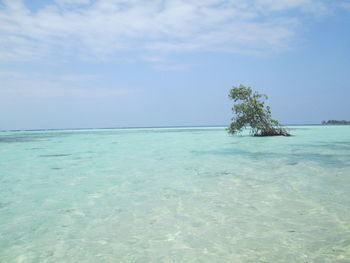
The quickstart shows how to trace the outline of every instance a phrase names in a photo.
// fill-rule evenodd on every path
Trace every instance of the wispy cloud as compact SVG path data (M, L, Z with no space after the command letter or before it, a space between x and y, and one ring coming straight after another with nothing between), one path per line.
M346 1L340 1L338 5L339 5L339 7L348 11L350 11L350 1L348 0L349 1L344 0Z
M154 68L161 71L185 71L194 67L196 65L190 64L184 64L176 63L172 63L166 62L168 63L158 63L154 65Z
M97 0L93 1L85 0L58 0L51 4L47 4L34 12L21 0L3 0L0 9L0 61L29 60L44 58L56 55L65 56L76 56L93 59L110 57L124 51L145 51L153 53L185 52L196 51L218 51L236 53L259 53L279 51L288 48L290 42L295 36L304 16L325 13L329 8L327 1L317 0L197 0L190 1L180 0Z
M132 94L137 90L129 87L124 88L109 86L103 83L101 76L97 75L79 74L61 74L43 75L39 73L34 73L6 70L2 70L0 73L0 83L2 84L0 88L0 102L3 98L4 100L21 97L42 99L62 97L94 99L125 96Z
M88 0L56 0L56 4L57 3L61 5L74 5L79 4L77 5L81 4L86 5L90 3L92 1Z

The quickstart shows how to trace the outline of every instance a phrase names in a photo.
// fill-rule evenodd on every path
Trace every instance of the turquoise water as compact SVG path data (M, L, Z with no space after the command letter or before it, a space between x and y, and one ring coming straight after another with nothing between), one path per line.
M223 128L169 128L0 132L0 262L239 262L294 263L350 262L350 126L291 126L292 137L271 137L259 138L244 136L229 136Z

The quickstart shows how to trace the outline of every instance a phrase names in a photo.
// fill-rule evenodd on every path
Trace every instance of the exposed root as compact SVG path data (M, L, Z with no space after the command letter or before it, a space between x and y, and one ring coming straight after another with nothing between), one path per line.
M269 128L262 130L257 133L253 134L253 136L261 136L259 137L268 136L291 136L291 135L286 129L279 127L269 127Z

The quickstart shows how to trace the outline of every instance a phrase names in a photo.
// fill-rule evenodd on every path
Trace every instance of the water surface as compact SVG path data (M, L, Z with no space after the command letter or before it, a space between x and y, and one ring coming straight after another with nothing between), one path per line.
M294 263L350 262L350 126L293 126L290 131L296 136L259 138L244 136L229 136L223 128L168 128L0 132L0 262L239 262L279 262Z

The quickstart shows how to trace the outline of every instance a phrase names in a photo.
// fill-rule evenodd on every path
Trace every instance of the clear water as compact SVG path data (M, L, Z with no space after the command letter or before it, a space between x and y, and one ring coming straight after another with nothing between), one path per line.
M350 126L300 126L291 128L294 137L277 137L259 138L244 136L229 136L223 128L174 128L46 131L0 132L0 262L239 262L294 263L350 262Z

